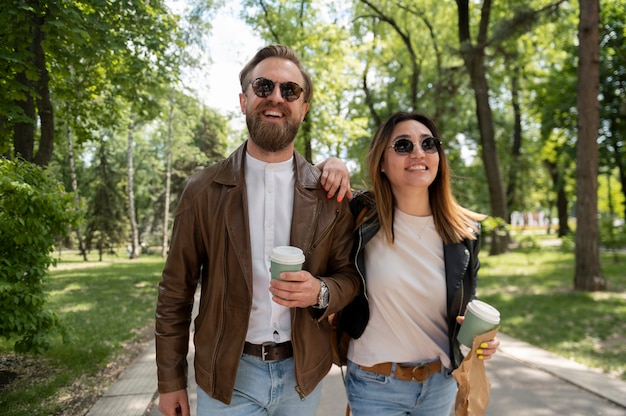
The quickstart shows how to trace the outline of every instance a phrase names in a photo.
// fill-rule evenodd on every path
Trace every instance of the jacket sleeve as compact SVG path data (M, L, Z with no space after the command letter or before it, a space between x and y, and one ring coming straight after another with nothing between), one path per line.
M186 388L188 365L186 360L188 349L190 326L196 286L199 278L203 260L201 253L201 240L195 231L195 216L192 204L192 194L188 185L181 198L175 217L172 233L171 246L158 289L155 331L157 371L159 392L164 393Z
M327 276L322 276L329 289L329 304L322 314L314 312L314 317L319 320L324 319L333 313L337 312L350 303L359 292L361 284L361 280L351 259L350 255L353 243L353 237L354 221L346 200L339 205L337 221L334 227L332 241L330 247Z
M370 317L369 304L366 294L365 281L365 276L359 275L361 283L359 292L352 302L337 314L338 324L338 331L347 333L352 338L356 339L360 338L366 327ZM350 203L351 212L355 221L355 228L351 258L358 263L362 262L363 255L361 245L364 244L360 221L362 220L364 214L370 215L373 204L369 192L361 192L356 194Z

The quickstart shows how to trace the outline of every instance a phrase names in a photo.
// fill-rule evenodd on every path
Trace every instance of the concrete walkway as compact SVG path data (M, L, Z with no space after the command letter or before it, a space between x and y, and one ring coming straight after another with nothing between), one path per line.
M495 357L485 363L488 378L491 385L490 402L485 416L589 416L593 415L612 416L626 416L626 382L589 368L503 334L498 333L501 345ZM162 416L157 407L158 401L154 341L146 349L120 376L89 412L86 416ZM347 400L340 367L334 366L323 382L322 399L316 416L345 416ZM188 392L191 408L191 416L196 416L196 386L193 366L194 346L190 340L188 359L189 365L189 385ZM196 317L199 297L197 293L192 315Z
M551 415L586 416L594 415L613 416L626 416L626 382L622 381L507 336L500 333L501 346L494 358L486 363L487 373L491 386L491 398L486 416L519 415L547 416ZM86 416L161 416L156 405L158 399L156 378L155 349L153 342L137 360L128 367L89 412ZM347 402L340 369L334 366L324 381L321 404L317 416L344 416ZM193 416L195 416L195 385L192 365L190 365L190 387L189 391ZM189 362L193 363L193 346L190 347Z

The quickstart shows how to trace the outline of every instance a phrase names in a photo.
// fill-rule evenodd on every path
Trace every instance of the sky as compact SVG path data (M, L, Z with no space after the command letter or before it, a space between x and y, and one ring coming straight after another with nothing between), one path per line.
M213 27L211 32L207 36L207 47L201 68L186 74L183 81L188 88L196 93L197 97L208 106L217 110L224 115L233 115L230 124L234 131L245 129L245 118L241 113L239 102L239 96L240 88L238 76L240 71L248 60L265 44L239 17L242 6L240 1L229 1L220 9L212 23ZM178 13L182 13L187 0L167 0L169 6ZM466 163L470 163L476 155L475 150L471 150L466 146L462 146L462 156ZM460 137L461 143L466 138Z
M240 91L239 78L239 72L245 64L263 44L262 40L252 32L239 17L241 6L240 2L229 1L227 5L221 9L212 23L213 27L212 32L208 34L206 55L201 68L185 75L184 84L192 90L196 91L198 97L208 106L218 110L225 115L230 113L241 114L238 95Z

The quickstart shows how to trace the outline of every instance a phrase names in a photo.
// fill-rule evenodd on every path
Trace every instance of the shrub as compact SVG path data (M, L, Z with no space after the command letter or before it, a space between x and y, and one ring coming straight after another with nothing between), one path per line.
M71 195L66 193L59 183L47 175L43 169L35 165L20 160L12 161L0 158L0 336L10 342L14 342L14 349L18 352L39 352L48 347L52 335L61 329L55 313L45 310L46 294L44 290L44 284L48 274L48 268L54 261L52 257L55 237L66 235L70 224L74 221Z

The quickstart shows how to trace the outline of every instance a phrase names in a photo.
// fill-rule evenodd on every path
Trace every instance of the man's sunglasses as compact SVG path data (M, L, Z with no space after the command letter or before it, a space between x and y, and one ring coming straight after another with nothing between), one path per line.
M389 148L393 148L395 152L399 155L408 155L412 153L416 144L417 144L408 139L405 138L397 140L393 145L387 147ZM422 150L426 153L433 154L437 152L441 144L440 140L434 137L427 137L420 143Z
M249 82L252 86L252 89L256 96L263 98L269 97L273 93L276 83L274 81L261 77ZM304 91L304 89L294 82L285 82L283 83L278 83L281 95L286 101L291 102L296 101Z

